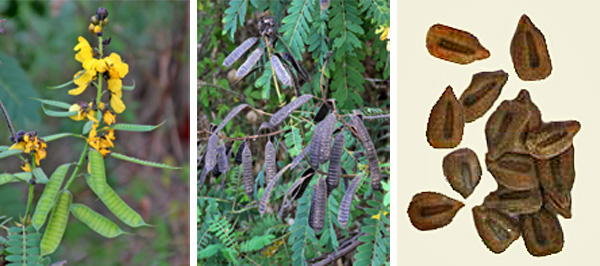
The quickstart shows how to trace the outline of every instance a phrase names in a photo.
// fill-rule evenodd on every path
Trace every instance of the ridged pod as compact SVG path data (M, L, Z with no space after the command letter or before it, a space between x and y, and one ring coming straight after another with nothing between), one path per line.
M140 215L136 212L120 198L118 194L109 186L106 187L106 191L102 195L98 194L94 187L90 182L89 178L86 180L91 189L111 212L124 223L129 226L135 228L143 226L148 226Z
M221 122L216 129L211 133L216 134L222 130L228 123L228 122L249 106L248 104L240 104L232 109L227 115Z
M325 221L325 217L327 210L327 188L325 182L322 178L319 178L317 184L314 188L314 190L310 209L309 218L309 224L313 230L317 233L323 229Z
M63 237L67 225L72 197L71 193L65 189L59 194L57 202L53 210L49 220L48 225L42 239L40 246L41 256L49 255L55 252L59 245Z
M304 80L308 81L310 78L310 77L306 71L298 62L293 56L287 53L281 53L281 58L286 61L289 62L296 71L300 77L301 78Z
M353 200L354 194L360 183L362 176L362 174L355 177L350 184L347 189L341 201L339 210L338 215L338 222L341 227L346 227L349 220L352 200Z
M262 216L264 213L272 190L277 183L279 179L283 174L291 165L290 163L283 168L268 182L261 199L259 203L259 212Z
M453 91L452 87L448 86L432 108L428 121L426 135L428 143L434 148L454 148L461 142L464 128L465 121L463 107L457 99Z
M216 166L217 162L217 151L216 151L218 143L218 135L213 133L209 138L206 150L205 161L205 165L204 167L208 170L206 171L210 171Z
M242 153L242 158L243 180L244 190L250 200L253 198L254 190L254 179L252 161L252 154L248 142L247 142Z
M118 236L124 234L124 233L115 223L98 213L86 206L81 204L73 204L71 207L71 214L79 220L85 224L91 229L104 237L109 238L113 238Z
M298 97L293 101L280 109L275 113L271 117L269 123L274 127L278 126L284 120L294 111L304 104L310 100L313 96L309 94L305 94Z
M321 122L314 129L311 141L311 147L310 162L311 166L318 169L320 164L322 164L328 161L331 148L331 143L336 119L335 114L331 113Z
M445 226L451 222L456 214L464 205L463 203L436 192L422 192L414 196L409 205L408 211L407 211L411 222L414 227L423 231L437 229Z
M292 195L292 199L290 200L295 200L300 198L303 194L310 183L316 171L312 168L307 168L301 175L299 179L290 187L290 191L287 192L291 195Z
M330 156L328 174L326 179L327 185L327 190L329 196L333 190L339 186L341 167L340 169L340 164L344 146L345 141L345 137L343 131L335 137L333 145Z
M223 63L223 66L229 67L236 61L248 50L257 42L259 38L255 37L251 37L245 41L233 51L226 57Z
M60 188L62 185L65 176L71 164L64 164L56 168L49 181L44 189L42 195L38 201L38 203L32 219L32 224L37 231L44 225L48 214L54 205L57 196Z
M256 49L255 49L246 60L238 69L236 76L238 78L242 78L248 74L252 68L258 61L260 59L264 52L264 48L260 47Z
M292 86L291 78L289 74L282 64L278 57L276 55L272 55L271 58L271 66L272 66L274 70L276 75L283 84L287 86Z
M265 148L265 175L266 183L269 184L272 179L276 174L277 173L276 162L276 151L275 147L271 141L269 140Z
M227 148L224 144L222 144L217 148L218 158L218 162L217 166L218 170L222 175L221 187L222 191L224 191L228 168L229 168L229 158L226 152Z
M368 131L360 118L355 115L351 115L351 125L354 126L365 148L369 169L371 181L372 188L375 190L382 190L381 179L381 171L379 167L379 162L376 150Z
M234 161L235 164L238 165L242 164L242 156L244 148L246 144L246 140L245 140L241 142L236 153L236 155Z

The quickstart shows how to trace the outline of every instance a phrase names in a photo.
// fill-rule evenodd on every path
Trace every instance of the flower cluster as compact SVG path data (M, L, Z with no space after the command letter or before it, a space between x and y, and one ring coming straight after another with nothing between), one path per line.
M77 114L69 117L76 121L89 120L98 123L96 116L96 110L101 110L102 114L103 121L108 125L113 125L116 121L116 117L115 113L111 110L105 107L104 103L100 102L97 109L93 102L88 103L81 102L71 105L69 112L77 112Z
M47 146L46 142L37 136L37 132L33 131L27 132L20 130L16 135L16 139L11 138L15 143L8 149L18 149L30 154L34 157L36 165L40 166L40 160L46 158L46 150ZM29 164L25 164L20 167L25 171L31 171Z
M114 147L113 139L115 141L114 130L109 128L105 126L99 133L97 129L98 125L95 123L92 128L89 134L88 141L89 145L101 153L103 157L110 153L109 147L110 148Z

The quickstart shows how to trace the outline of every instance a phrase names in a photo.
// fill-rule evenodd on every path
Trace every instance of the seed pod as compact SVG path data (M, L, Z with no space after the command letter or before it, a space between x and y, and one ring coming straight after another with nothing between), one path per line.
M307 81L311 78L310 77L306 71L298 62L293 56L287 53L279 53L276 55L280 55L282 59L290 63L294 69L295 69L298 74L299 77L306 81Z
M266 210L266 206L268 202L271 192L277 183L282 174L291 166L289 165L288 165L283 168L275 175L273 177L267 184L260 201L259 204L259 212L262 216ZM287 199L287 194L286 197ZM285 198L284 201L285 203Z
M327 181L327 191L329 196L333 190L339 186L340 172L340 164L344 146L345 138L343 132L340 132L335 138L333 146L331 153L330 158L328 173L326 181Z
M276 165L276 150L274 146L270 140L269 140L265 148L265 174L266 184L270 183L270 182L277 172Z
M555 215L542 208L539 212L532 214L520 215L520 229L527 249L532 256L544 256L560 252L562 249L564 242L562 229L559 221Z
M223 144L217 148L218 156L218 167L217 167L219 171L222 175L221 186L221 190L224 191L225 189L225 183L229 166L229 158L226 152L227 147Z
M234 163L238 165L242 163L242 155L246 142L245 140L241 142L236 153L236 154L235 158Z
M280 109L275 113L271 117L269 122L272 126L273 127L277 127L284 120L294 111L304 104L313 97L313 96L309 94L305 94L296 98L297 99L293 101Z
M243 178L244 190L250 200L253 198L254 190L254 178L253 173L252 156L250 148L248 143L245 144L242 154L242 158Z
M434 24L428 31L426 39L426 45L429 53L435 57L452 62L460 64L468 64L474 61L484 59L490 57L490 52L480 44L479 40L473 35L468 32L439 24Z
M221 130L229 123L229 121L239 114L242 111L248 107L248 104L240 104L232 109L227 115L221 122L218 126L212 133L216 135Z
M291 188L290 195L292 195L292 199L290 200L295 200L301 198L306 189L310 183L316 171L312 168L307 168L301 175L301 177L293 184ZM298 186L297 183L302 183Z
M258 41L258 37L252 37L243 42L241 45L236 48L227 56L223 62L223 66L229 67L236 61L248 50Z
M332 137L336 119L335 114L331 113L321 122L314 129L311 141L311 152L310 163L313 168L319 168L319 165L328 161L330 152L331 146Z
M313 122L318 123L320 122L326 117L330 110L329 105L324 103L321 106L317 112L314 118L313 117Z
M218 143L218 137L217 135L213 133L209 138L206 150L205 161L205 166L203 167L207 168L207 171L210 171L216 166L217 162L216 155L217 157L217 151L216 151Z
M493 72L481 72L473 75L471 83L468 88L464 91L459 100L464 110L465 116L465 122L469 123L484 115L493 105L499 96L503 87L508 79L508 74L501 70Z
M58 200L53 210L45 232L42 238L40 246L41 256L49 255L55 252L59 245L63 237L66 227L68 221L70 205L71 205L72 197L70 192L66 190L63 190L58 197Z
M500 185L497 190L489 194L484 200L484 206L494 209L511 216L538 212L542 206L542 197L539 188L536 188L528 190L511 190Z
M544 79L550 75L552 70L552 66L546 43L544 36L541 32L531 21L528 16L524 14L520 19L515 33L511 42L510 51L515 70L521 79L527 81Z
M44 189L43 193L39 200L35 211L32 220L32 224L37 231L44 225L48 214L54 205L57 196L60 188L62 185L65 176L71 164L64 164L58 167L57 167L53 174L51 175L50 180Z
M371 181L371 185L374 190L382 190L381 181L381 171L379 167L379 162L376 150L368 131L360 118L355 115L351 115L351 124L356 130L365 148L369 169Z
M97 194L101 194L105 191L108 186L106 179L106 176L103 156L97 150L90 148L88 153L90 170L91 175L90 180L96 190Z
M525 143L532 156L539 159L548 159L556 156L564 152L572 146L574 137L581 127L579 121L565 121L561 122L555 122L545 123L539 128L530 132L527 136Z
M476 228L479 235L488 249L497 254L504 252L514 241L518 239L520 234L518 226L512 222L510 218L496 210L482 206L475 206L472 210Z
M85 224L91 229L104 237L108 238L112 238L116 237L125 233L115 223L98 213L86 206L81 204L73 204L71 207L71 213L79 220Z
M284 67L279 59L276 55L272 55L271 58L271 65L273 68L276 75L284 85L288 86L292 86L291 79L290 75Z
M340 204L338 216L338 222L341 227L346 227L347 223L349 220L350 213L352 200L353 200L354 194L360 183L362 175L358 175L353 179L351 183L348 187Z
M238 69L236 75L236 79L240 79L244 77L251 71L252 67L256 64L263 54L264 50L264 48L260 47L256 49L255 49L246 60Z
M494 113L493 112L486 124L485 133L488 149L487 157L492 160L495 160L503 154L508 152L527 153L527 149L522 138L524 132L526 132L531 113L525 105L512 101L503 101Z
M310 154L311 147L311 143L309 143L292 161L290 170L292 170L300 164L304 158L306 156Z
M415 195L412 199L408 209L408 215L413 226L420 230L430 230L440 228L450 223L456 214L464 205L463 203L436 192L423 192Z
M461 142L462 138L465 120L464 119L464 112L462 106L456 98L451 87L449 85L433 107L430 114L427 126L426 136L430 145L435 148L454 148Z
M539 180L537 174L535 161L532 157L526 154L510 153L506 153L498 159L493 161L486 156L486 163L488 170L493 176L499 184L513 190L524 190L533 189L539 187Z
M327 188L325 182L322 178L319 178L317 184L314 188L314 190L310 209L309 218L309 224L313 230L317 233L323 229L325 221L325 217L327 209Z
M482 174L482 170L475 152L467 148L459 149L445 156L443 160L443 172L453 189L462 195L466 199L473 191L479 182Z

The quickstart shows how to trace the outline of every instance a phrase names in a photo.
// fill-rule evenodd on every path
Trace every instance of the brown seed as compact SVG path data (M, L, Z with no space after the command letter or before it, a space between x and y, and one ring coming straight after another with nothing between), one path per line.
M566 150L566 151L559 155L546 160L542 160L539 162L540 168L540 181L542 186L545 191L560 192L567 192L572 190L575 176L574 161L574 147L572 146Z
M536 129L540 127L542 123L541 113L539 109L533 102L528 91L523 88L519 93L517 97L513 100L522 104L526 106L530 113L529 121L527 127L527 131L531 131Z
M531 21L527 15L523 15L519 22L511 43L510 51L515 70L521 79L527 81L544 79L550 75L552 70L552 66L546 43L544 36L541 32Z
M542 208L539 213L520 215L520 227L527 250L534 256L544 256L560 252L562 249L564 242L562 229L559 221L555 215Z
M426 38L426 45L429 53L435 57L452 62L462 64L468 64L476 60L487 59L490 55L489 51L481 45L478 39L473 35L468 32L439 24L434 24L428 31Z
M508 74L501 70L491 72L481 72L473 75L471 83L468 88L464 91L459 100L464 108L465 116L465 120L467 123L475 121L478 118L484 115L492 106L499 96L503 86L504 86L508 79Z
M581 127L580 122L571 120L572 121L551 122L542 124L542 126L528 134L525 143L527 148L531 155L539 159L548 159L558 155L564 152L572 146L574 137Z
M461 142L464 128L464 111L453 92L452 88L449 85L433 107L429 117L426 134L427 138L430 145L435 148L454 148Z
M568 219L572 217L571 208L572 200L570 191L564 192L558 192L544 191L544 207L549 211L554 214L563 216L563 217Z
M511 244L513 242L518 239L520 234L518 226L510 218L496 210L482 206L475 206L472 210L476 228L479 235L488 249L495 253L501 253L507 249Z
M496 160L490 160L490 158L486 156L486 163L488 170L493 176L499 184L513 190L527 190L539 187L539 181L534 158L526 154L510 153L506 153Z
M410 204L409 203L408 214L411 222L418 230L430 230L440 228L450 223L456 214L464 205L463 203L436 192L423 192L414 196Z
M459 149L445 156L443 160L443 172L453 189L462 195L466 199L473 191L479 182L482 174L482 170L475 152L467 148Z
M511 190L500 185L497 190L485 197L484 204L487 207L492 208L511 216L522 214L533 213L538 212L542 206L542 197L539 189L523 190Z
M488 149L487 157L494 161L504 153L509 152L528 153L521 138L522 134L526 131L531 113L528 108L524 105L514 101L503 101L494 113L493 112L486 124L485 133Z

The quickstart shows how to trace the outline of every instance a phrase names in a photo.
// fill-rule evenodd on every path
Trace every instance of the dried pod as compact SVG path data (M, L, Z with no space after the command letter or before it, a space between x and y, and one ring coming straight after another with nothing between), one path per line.
M335 137L334 141L330 156L330 159L328 173L326 181L327 183L327 190L329 196L333 190L339 186L340 174L340 164L344 146L345 141L345 137L342 131Z
M242 154L243 182L244 186L244 190L250 200L254 199L253 198L254 190L254 179L252 161L252 156L250 148L248 143L245 144Z
M316 233L322 230L324 226L325 221L325 217L327 209L327 188L325 182L322 178L318 178L318 181L314 189L310 210L309 217L309 224Z
M236 61L248 50L258 41L258 37L253 37L246 40L226 57L223 63L223 66L229 67Z
M270 140L269 140L266 145L265 150L265 180L267 184L270 183L270 182L275 175L277 171L276 164L276 150L274 146Z
M487 248L496 254L504 252L513 242L519 238L520 234L518 225L514 223L510 218L496 210L482 206L475 206L472 210L474 220L477 231Z
M255 49L246 60L238 69L238 70L235 77L239 79L244 77L251 71L252 67L256 64L263 54L264 52L264 48L260 47L256 49Z
M353 179L351 183L348 187L344 195L340 205L338 216L338 222L342 228L346 227L350 214L352 200L355 192L358 187L362 177L362 175L358 175Z
M263 215L266 209L266 206L268 202L271 192L277 183L279 178L280 178L287 169L289 165L280 170L267 184L267 185L259 202L259 205L258 209L261 216Z
M538 188L527 190L513 190L500 186L499 186L497 190L485 197L484 202L484 206L495 209L511 216L538 212L542 206L542 196L540 191Z
M336 118L335 114L331 113L321 122L316 126L312 136L311 143L311 153L310 162L311 166L315 168L319 168L319 165L328 161L331 147L333 132L335 126Z
M375 190L382 190L381 181L381 170L379 167L379 162L376 150L368 131L360 118L355 115L351 115L351 124L355 129L361 140L365 149L368 162L372 188Z
M420 230L430 230L440 228L450 223L456 214L464 205L463 203L436 192L423 192L414 196L411 201L408 210L408 215L413 226Z
M526 132L531 113L528 108L524 105L514 101L503 101L494 113L493 112L486 124L485 133L488 149L488 153L486 156L492 160L496 159L506 152L527 153L527 149L522 138L524 132Z
M304 104L313 97L313 96L309 94L305 94L296 98L295 100L286 105L280 109L275 113L273 115L270 119L269 123L270 123L272 127L277 127L284 120L294 111Z
M245 139L244 141L241 142L236 153L235 159L234 162L236 165L240 165L242 162L242 156L246 143Z
M321 106L317 112L314 118L313 117L313 122L318 123L320 122L326 117L330 110L328 102L321 105Z
M464 91L459 100L464 109L465 117L465 122L469 123L484 115L492 106L499 96L503 87L508 79L508 74L501 70L491 72L481 72L473 75L471 83L468 88Z
M247 108L248 106L248 104L240 104L232 109L213 132L213 134L216 134L225 127L230 120L237 115L243 110Z
M532 256L544 256L560 252L562 249L564 242L562 229L559 221L555 215L542 208L539 212L532 214L520 215L520 229L527 249Z
M527 81L544 79L550 75L552 70L552 66L546 43L544 36L541 32L531 21L527 15L522 15L519 22L511 43L510 51L515 70L521 79Z
M433 107L430 114L427 126L426 136L430 145L435 148L455 148L461 141L465 122L463 109L453 92L452 88L449 85Z
M289 74L282 64L278 57L272 54L271 59L271 66L272 66L274 70L276 75L284 85L289 86L293 85L291 84L291 78Z
M482 174L482 170L475 152L467 148L459 149L445 156L443 160L443 172L453 189L462 195L466 199L473 191L479 182Z
M513 190L527 190L539 187L539 182L534 158L527 154L509 153L505 153L499 158L493 161L486 157L486 164L489 171L500 185Z
M278 53L276 54L282 58L280 59L282 59L288 62L294 69L298 74L299 77L306 81L310 80L310 76L309 75L306 71L298 62L295 58L295 57L287 53Z
M462 64L468 64L474 61L484 59L490 57L490 52L480 44L479 40L473 35L468 32L439 24L434 24L428 31L426 38L426 45L429 53L435 57L452 62Z
M290 195L292 195L292 200L295 200L300 198L303 194L310 183L315 173L315 170L311 168L307 168L301 175L301 177L293 184L291 188ZM298 185L297 184L297 183L302 183Z
M205 161L205 165L204 167L208 170L206 171L210 171L216 166L217 162L217 154L218 136L214 132L209 138L206 150Z
M548 159L556 156L564 152L572 146L574 136L580 130L581 126L578 121L562 121L560 122L555 122L545 123L536 130L529 132L525 141L526 146L531 155L539 159Z
M306 155L307 156L310 152L311 146L310 142L292 161L290 170L292 170L300 164Z

